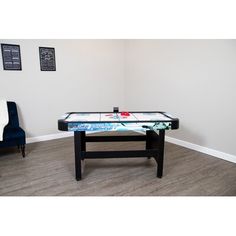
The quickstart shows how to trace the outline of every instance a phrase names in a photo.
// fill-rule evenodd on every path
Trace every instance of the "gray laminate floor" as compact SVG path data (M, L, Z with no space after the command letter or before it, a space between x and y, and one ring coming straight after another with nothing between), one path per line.
M25 159L14 149L4 149L0 150L0 195L17 196L53 196L57 195L76 196L141 196L204 196L208 195L219 196L229 195L236 196L236 164L219 159L166 142L165 152L164 175L162 179L156 178L156 164L154 160L147 160L146 158L112 159L86 160L82 181L77 182L74 177L74 161L73 138L65 138L56 140L30 144L27 145L26 153L27 155ZM144 148L144 142L130 142L126 143L91 143L87 146L88 150L109 150L137 148Z

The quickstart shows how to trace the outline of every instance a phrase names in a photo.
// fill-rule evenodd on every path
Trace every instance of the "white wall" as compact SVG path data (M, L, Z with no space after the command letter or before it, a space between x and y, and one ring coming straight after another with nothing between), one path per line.
M234 122L236 115L236 94L235 90L236 86L236 40L129 40L126 44L126 66L125 71L126 77L125 94L126 108L129 110L163 110L173 114L180 118L180 129L176 131L169 131L168 136L231 154L236 156L236 127Z
M57 120L64 112L71 111L112 111L113 106L124 106L124 40L0 40L0 43L7 43L20 44L21 49L22 71L3 71L2 58L0 55L0 97L17 102L22 127L26 130L28 137L31 137L55 133L57 132ZM39 54L38 46L46 46L55 47L56 59L56 72L50 72L40 71Z
M13 43L20 44L23 71L4 71L2 67L2 59L0 55L0 96L17 102L20 114L21 126L26 130L28 138L42 135L53 134L57 132L57 120L65 111L101 111L112 110L113 106L118 106L122 109L129 110L163 110L173 114L180 118L180 130L168 131L168 136L234 155L236 155L236 129L234 124L236 96L235 90L236 86L236 40L0 40L0 43ZM48 46L55 47L57 72L40 72L38 46Z

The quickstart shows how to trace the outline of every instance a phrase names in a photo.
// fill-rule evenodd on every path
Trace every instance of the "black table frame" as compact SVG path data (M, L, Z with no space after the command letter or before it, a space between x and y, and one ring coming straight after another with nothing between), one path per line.
M105 136L86 136L86 131L74 131L74 140L75 162L75 172L76 180L78 181L82 179L81 164L82 160L87 159L113 158L127 158L142 157L146 157L150 158L152 157L156 160L157 166L157 170L156 174L158 178L162 178L163 173L164 151L165 135L165 129L159 130L159 134L152 130L147 130L145 135L127 135ZM125 142L128 141L146 141L146 150L139 150L117 151L86 151L86 142Z

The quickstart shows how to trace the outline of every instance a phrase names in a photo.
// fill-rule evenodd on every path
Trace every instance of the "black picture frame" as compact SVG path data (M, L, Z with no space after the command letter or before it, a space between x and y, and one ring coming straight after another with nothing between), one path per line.
M49 47L39 47L40 66L41 71L56 71L56 65L55 52L55 48Z
M20 45L12 44L1 44L2 57L3 65L3 69L6 70L21 71L22 69L21 56Z

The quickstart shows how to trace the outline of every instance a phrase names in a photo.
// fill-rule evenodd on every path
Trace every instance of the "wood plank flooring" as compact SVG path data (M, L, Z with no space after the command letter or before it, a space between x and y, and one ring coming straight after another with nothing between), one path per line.
M149 160L145 158L113 159L85 160L84 172L82 181L77 182L74 177L74 157L73 138L67 138L37 143L28 144L26 150L26 158L23 159L16 149L0 149L0 196L105 196L236 196L236 164L232 163L172 144L166 143L165 149L164 174L162 179L156 178L156 164L153 159ZM88 150L118 150L139 149L144 148L144 142L121 142L117 143L90 143L86 146Z

